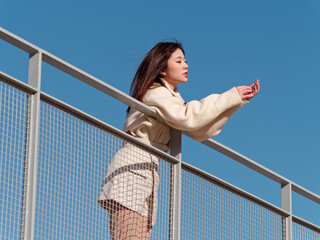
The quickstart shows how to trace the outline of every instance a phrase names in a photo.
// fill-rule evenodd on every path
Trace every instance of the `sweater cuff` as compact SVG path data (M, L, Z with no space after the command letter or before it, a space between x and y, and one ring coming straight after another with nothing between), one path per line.
M241 103L242 103L241 106L243 106L247 104L248 102L249 104L249 100L245 99L242 100L238 91L236 88L237 87L234 87L235 91L236 91Z

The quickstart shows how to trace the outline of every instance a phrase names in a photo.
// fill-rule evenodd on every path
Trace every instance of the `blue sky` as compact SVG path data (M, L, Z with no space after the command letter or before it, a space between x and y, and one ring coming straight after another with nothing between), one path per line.
M320 158L318 153L320 126L319 94L320 78L319 58L320 54L320 2L315 0L221 1L96 1L33 1L1 0L0 5L0 26L113 86L127 93L135 71L144 56L158 41L176 39L183 43L189 67L189 82L178 87L185 100L200 99L212 93L220 93L238 85L250 84L259 78L261 82L261 92L252 101L233 116L220 134L215 139L257 162L312 191L320 195ZM280 205L280 186L237 163L185 137L183 137L183 160L250 192L276 205ZM43 63L43 75L42 90L120 129L125 118L125 106ZM27 82L28 56L0 40L0 70L23 81ZM293 213L320 226L320 207L312 202L294 194Z

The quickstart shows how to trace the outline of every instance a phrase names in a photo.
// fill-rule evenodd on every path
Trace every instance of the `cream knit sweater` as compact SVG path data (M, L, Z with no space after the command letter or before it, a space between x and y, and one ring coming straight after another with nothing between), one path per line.
M181 97L177 89L173 91L165 80L161 79L165 86L158 84L153 85L146 93L142 102L154 109L162 117L169 126L181 130L189 132L192 138L197 141L202 141L217 135L222 129L224 125L234 112L247 103L247 100L242 101L235 87L221 94L212 94L199 101L194 100L187 103ZM170 128L152 118L131 108L127 118L124 124L124 131L129 133L134 136L139 138L164 151L169 151L170 133Z

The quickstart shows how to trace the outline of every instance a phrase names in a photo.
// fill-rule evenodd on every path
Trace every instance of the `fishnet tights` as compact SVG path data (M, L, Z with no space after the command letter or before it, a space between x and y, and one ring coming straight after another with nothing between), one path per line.
M136 212L126 208L120 204L114 201L109 202L109 206L110 230L112 240L149 240L150 238L152 228L152 224L148 218L142 216Z

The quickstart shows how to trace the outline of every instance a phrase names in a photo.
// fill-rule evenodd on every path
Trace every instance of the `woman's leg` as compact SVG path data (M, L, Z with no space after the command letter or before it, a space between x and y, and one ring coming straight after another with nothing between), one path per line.
M108 207L110 222L110 231L112 240L149 240L150 238L152 228L152 224L150 224L150 219L148 222L148 218L142 216L136 212L131 210L112 200L108 200Z

